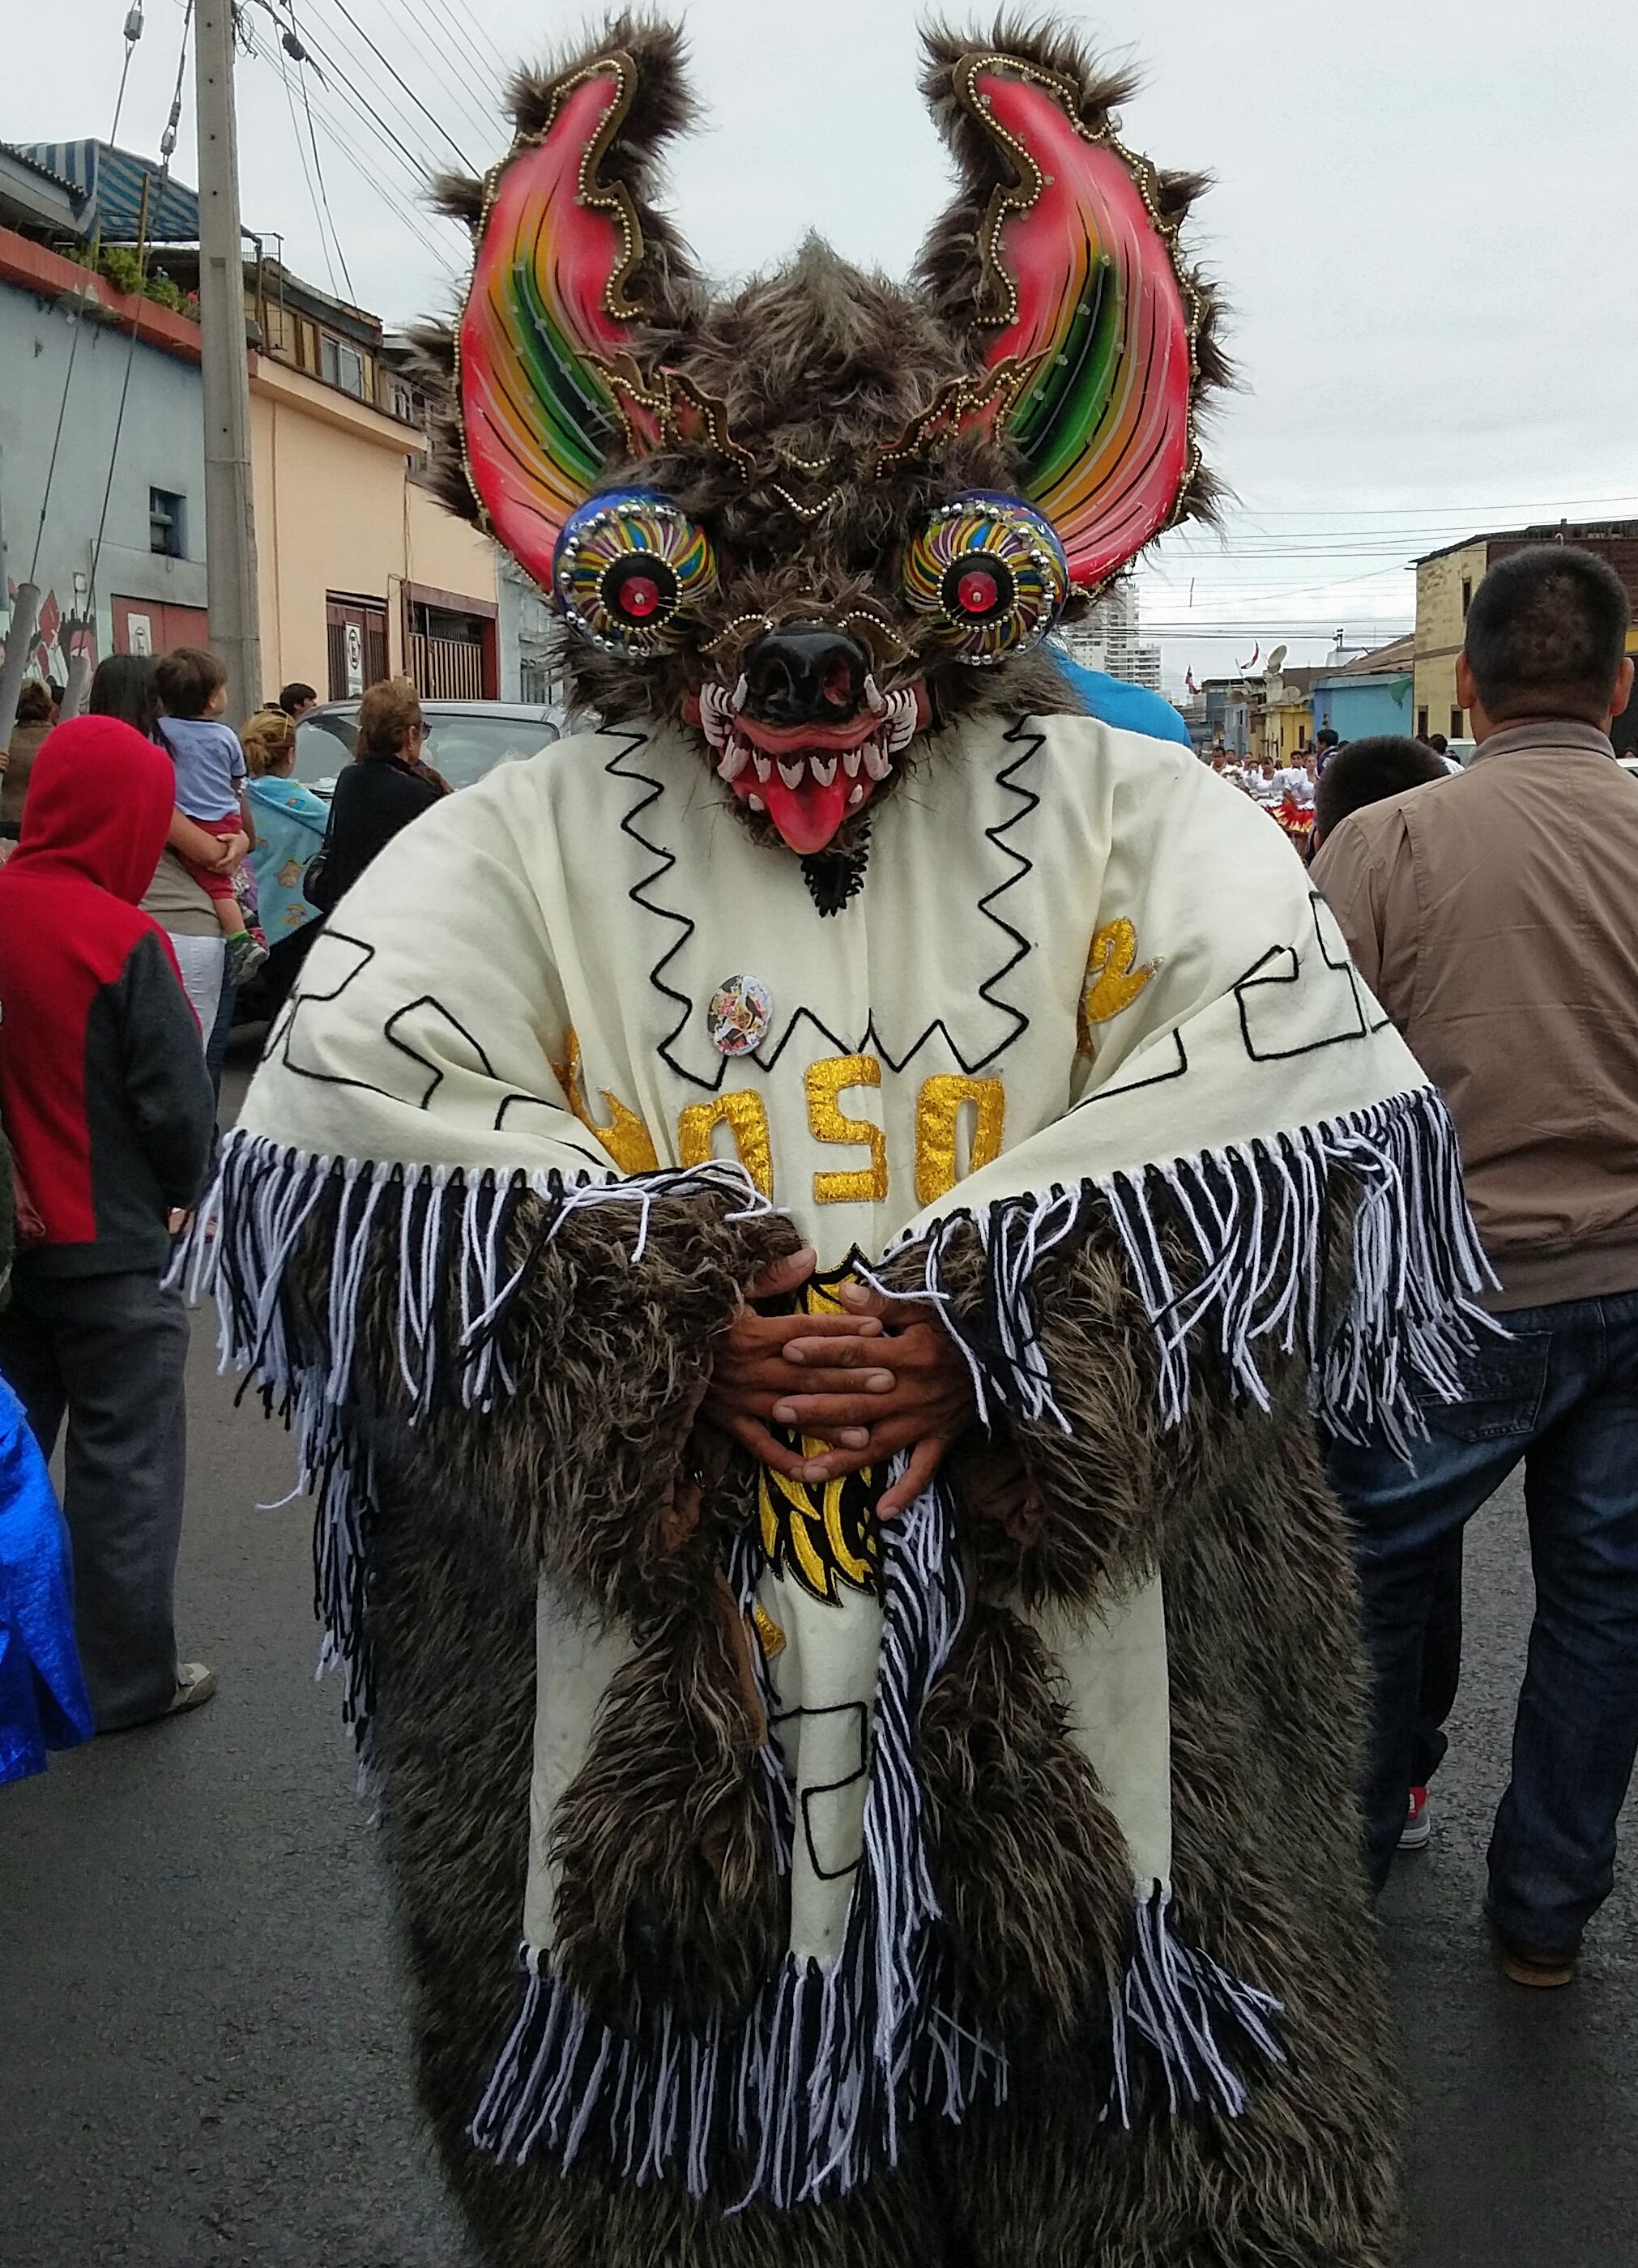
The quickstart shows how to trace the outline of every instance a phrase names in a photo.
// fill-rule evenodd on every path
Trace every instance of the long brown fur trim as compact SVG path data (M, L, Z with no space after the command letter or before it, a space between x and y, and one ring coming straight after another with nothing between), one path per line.
M1116 1822L1103 1805L1090 1765L1067 1736L1056 1674L1037 1637L1005 1607L983 1599L973 1607L958 1646L922 1715L919 1753L928 1806L935 1881L952 1941L971 1979L977 2000L1009 2039L1065 2046L1105 2020L1103 1996L1119 1979L1134 1896L1131 1865Z
M786 1904L769 1818L757 1783L757 1752L766 1726L751 1706L742 1667L747 1629L721 1578L703 1583L690 1603L654 1631L611 1683L586 1762L557 1808L552 1848L562 1874L555 1913L554 1962L602 2019L617 2024L632 2014L634 1999L668 2002L684 2023L741 2011L784 1956L787 1936Z

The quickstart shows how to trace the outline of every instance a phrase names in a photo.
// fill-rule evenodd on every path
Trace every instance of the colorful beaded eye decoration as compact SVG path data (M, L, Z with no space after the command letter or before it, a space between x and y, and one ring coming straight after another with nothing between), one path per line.
M1062 546L1047 520L1015 497L976 492L958 497L936 512L905 551L901 574L908 603L926 619L926 640L972 666L992 666L1049 632L1070 593L1068 569Z
M552 573L554 594L560 610L578 632L603 651L635 659L656 655L682 645L687 637L686 619L690 605L715 587L715 556L705 531L658 492L637 490L607 493L589 500L568 519L556 549Z

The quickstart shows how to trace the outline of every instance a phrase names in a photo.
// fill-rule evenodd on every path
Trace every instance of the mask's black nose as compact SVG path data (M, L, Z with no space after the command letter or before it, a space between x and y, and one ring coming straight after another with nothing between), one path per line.
M870 658L860 643L834 625L796 622L762 634L749 650L744 661L749 713L758 721L777 725L846 723L854 717L863 698Z

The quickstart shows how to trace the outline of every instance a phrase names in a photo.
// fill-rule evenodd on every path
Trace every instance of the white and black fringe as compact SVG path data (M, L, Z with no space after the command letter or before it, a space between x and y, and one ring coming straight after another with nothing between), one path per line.
M1332 1120L1051 1190L999 1200L977 1213L957 1211L893 1247L926 1246L922 1295L936 1304L970 1367L981 1419L992 1402L1024 1418L1070 1428L1057 1403L1039 1334L1037 1274L1044 1257L1080 1239L1096 1218L1112 1220L1155 1336L1162 1419L1175 1426L1188 1411L1200 1350L1214 1349L1234 1390L1268 1408L1257 1343L1307 1355L1315 1414L1331 1432L1354 1441L1378 1429L1402 1452L1426 1430L1414 1388L1442 1402L1461 1397L1460 1360L1490 1322L1471 1297L1494 1281L1467 1210L1455 1130L1437 1091L1427 1086ZM969 1233L978 1235L986 1263L983 1298L976 1312L959 1314L946 1281L947 1256ZM1333 1314L1326 1304L1326 1272L1339 1201L1354 1204L1348 1294ZM1168 1238L1180 1240L1188 1259L1181 1283L1167 1255Z
M938 1905L930 1878L913 1743L921 1707L959 1629L965 1605L948 1503L936 1484L882 1533L883 1631L872 1734L862 1858L840 1954L830 1966L789 1956L743 2015L683 2028L664 2005L648 2007L619 2029L597 2020L539 1950L526 1950L523 2003L469 2131L478 2146L515 2164L540 2150L566 2171L586 2152L631 2183L668 2177L732 2209L758 2198L782 2209L852 2190L896 2162L909 2123L928 2112L958 2122L973 2103L1006 2099L1007 2058L984 2035L941 1951ZM749 1560L737 1569L749 1604L756 1572ZM781 1818L788 1864L789 1808Z
M446 1406L486 1412L516 1389L507 1329L515 1297L566 1221L588 1206L623 1208L631 1216L633 1265L644 1256L655 1199L695 1194L734 1198L739 1218L772 1211L740 1166L719 1161L625 1180L358 1162L313 1155L234 1130L224 1137L216 1179L173 1256L169 1277L194 1300L213 1293L218 1307L220 1365L247 1370L297 1434L301 1484L316 1494L315 1581L323 1640L320 1666L341 1669L343 1717L367 1766L374 1681L365 1636L369 1524L375 1496L370 1449L349 1415L379 1403L376 1383L358 1374L358 1354L365 1286L384 1238L396 1244L395 1353L412 1424ZM322 1278L303 1286L293 1263L315 1214L330 1204ZM532 1197L542 1209L528 1249L513 1266L506 1260L519 1205Z

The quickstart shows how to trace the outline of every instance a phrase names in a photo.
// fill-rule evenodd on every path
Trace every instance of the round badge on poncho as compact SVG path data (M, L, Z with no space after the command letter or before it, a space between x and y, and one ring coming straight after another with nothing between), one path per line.
M737 975L726 979L712 997L707 1011L707 1027L712 1043L723 1055L735 1058L751 1052L767 1035L772 1018L772 1000L768 987L756 977Z

